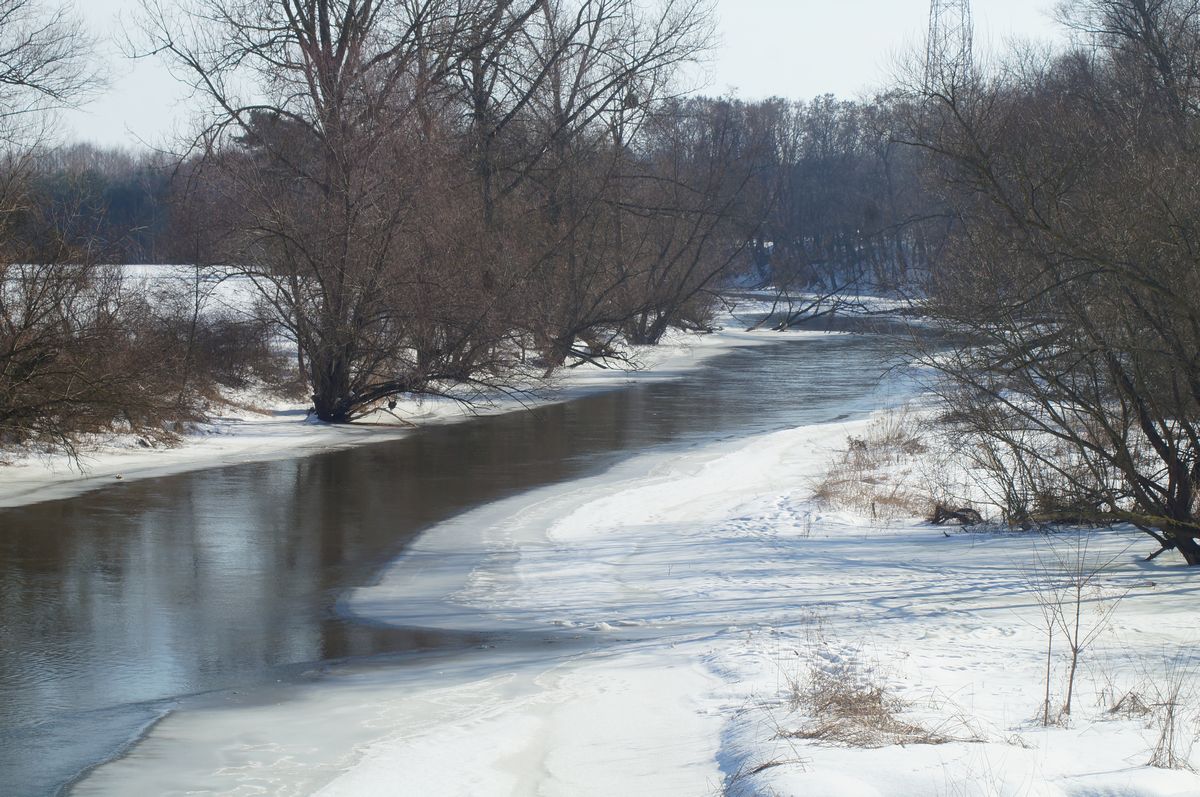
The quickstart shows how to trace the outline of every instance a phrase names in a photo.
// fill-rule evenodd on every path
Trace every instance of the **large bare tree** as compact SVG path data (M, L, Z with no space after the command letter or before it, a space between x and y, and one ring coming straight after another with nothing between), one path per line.
M148 50L167 56L175 69L208 103L208 118L194 144L205 155L209 182L221 186L223 259L254 282L262 298L302 352L317 416L326 421L351 420L378 400L441 379L440 362L414 357L405 332L414 319L405 316L404 292L424 281L421 252L409 244L421 227L439 223L423 211L422 201L430 197L426 162L438 158L437 143L413 124L429 95L452 67L459 41L474 19L469 6L453 0L378 1L374 0L276 0L250 3L231 0L200 0L168 6L158 2L145 2L142 22Z
M639 120L668 97L677 68L702 52L711 23L699 0L666 0L648 5L625 0L392 0L195 0L170 4L146 0L143 11L144 51L163 55L209 106L194 148L203 155L202 182L215 201L212 212L222 262L250 278L275 317L298 346L318 417L330 421L353 420L401 392L441 391L448 382L501 388L531 345L551 368L581 350L575 341L615 330L646 304L614 301L630 274L644 266L622 260L613 226L595 224L617 175L631 160Z
M1195 104L1200 75L1200 18L1192 0L1097 0L1067 4L1063 10L1079 28L1093 32L1096 46L1041 60L1026 59L997 77L980 75L960 91L937 94L919 122L921 144L937 155L942 190L956 212L956 229L929 286L928 310L964 341L928 361L949 379L943 385L966 441L981 443L994 470L1009 477L1013 520L1127 521L1155 538L1164 549L1178 549L1189 564L1200 564L1200 264L1200 199L1195 187L1200 176L1200 123Z

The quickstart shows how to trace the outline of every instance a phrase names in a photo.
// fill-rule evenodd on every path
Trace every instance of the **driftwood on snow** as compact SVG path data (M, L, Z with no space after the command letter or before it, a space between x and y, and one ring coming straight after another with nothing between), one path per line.
M957 509L950 509L940 504L936 506L930 521L933 525L943 525L950 522L956 522L962 525L970 525L983 522L979 512L969 506Z

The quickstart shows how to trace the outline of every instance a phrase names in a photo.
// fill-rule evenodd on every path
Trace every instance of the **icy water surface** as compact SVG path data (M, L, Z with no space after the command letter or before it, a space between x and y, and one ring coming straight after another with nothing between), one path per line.
M71 499L0 511L0 795L55 794L88 768L119 753L181 696L219 690L244 690L290 678L330 660L478 646L481 639L440 633L435 629L400 629L367 625L337 615L335 601L345 589L367 583L423 529L466 509L535 487L580 477L655 446L686 446L855 416L889 400L880 390L907 395L906 379L879 379L893 361L893 338L877 335L839 335L799 339L731 351L678 380L646 383L524 412L422 429L403 439L291 460L225 467L127 483Z

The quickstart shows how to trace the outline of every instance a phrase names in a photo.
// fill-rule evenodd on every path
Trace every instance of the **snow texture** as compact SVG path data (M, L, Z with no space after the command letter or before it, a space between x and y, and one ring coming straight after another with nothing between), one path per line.
M1121 696L1136 693L1152 705L1148 675L1162 675L1165 660L1185 662L1194 681L1194 575L1166 556L1142 563L1126 529L1094 532L1088 551L1116 560L1087 606L1122 595L1109 627L1086 654L1070 722L1040 727L1045 641L1030 575L1043 553L1069 543L1073 536L945 532L911 520L882 526L842 514L825 514L811 501L812 484L848 435L862 435L869 420L801 428L692 449L648 452L594 477L545 488L479 508L432 528L373 585L345 596L344 609L370 621L500 633L495 648L418 656L383 666L346 667L247 700L228 696L172 714L126 757L99 769L77 789L78 794L182 793L368 795L1071 795L1200 795L1200 778L1188 770L1147 767L1156 740L1155 713L1112 713ZM822 672L846 683L869 682L885 688L899 720L942 743L892 743L871 749L822 743L803 737L817 720L797 695ZM1179 723L1195 720L1196 697L1185 689ZM1057 658L1051 688L1061 696L1063 668Z

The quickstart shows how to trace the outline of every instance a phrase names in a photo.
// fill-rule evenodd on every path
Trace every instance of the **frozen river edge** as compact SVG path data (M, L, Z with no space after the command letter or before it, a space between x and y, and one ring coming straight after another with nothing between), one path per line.
M174 447L144 447L132 436L119 436L107 441L91 441L81 449L78 466L61 453L0 452L0 507L12 507L66 498L132 480L158 477L208 468L305 456L333 449L397 439L424 425L460 422L481 415L523 411L554 402L566 401L598 391L618 389L640 381L678 378L701 366L706 360L737 347L759 345L790 337L817 334L806 332L744 332L736 321L727 318L728 326L708 335L674 331L657 347L638 347L631 355L632 366L602 368L589 364L563 371L549 386L521 397L497 396L493 401L469 405L440 397L411 397L400 400L396 413L409 427L384 414L368 423L334 425L311 421L301 406L278 405L267 413L233 410L188 434Z

